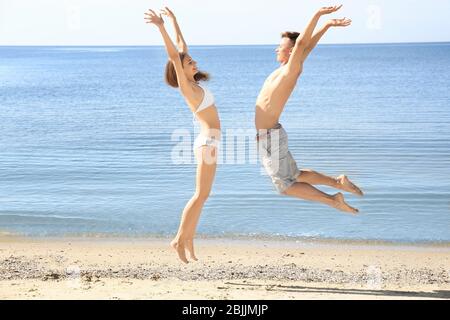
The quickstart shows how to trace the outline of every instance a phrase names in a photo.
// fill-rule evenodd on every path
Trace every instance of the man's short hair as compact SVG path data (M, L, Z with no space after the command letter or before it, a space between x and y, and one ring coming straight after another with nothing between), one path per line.
M295 32L285 31L287 32L283 32L281 35L282 38L289 38L291 41L294 46L296 42L296 41L300 34L299 32Z

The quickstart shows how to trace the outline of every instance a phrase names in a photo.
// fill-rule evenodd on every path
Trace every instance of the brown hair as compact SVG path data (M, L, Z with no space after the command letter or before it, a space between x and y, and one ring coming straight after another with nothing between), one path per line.
M294 46L296 42L296 41L300 34L299 32L295 32L285 31L287 32L283 32L281 35L282 38L289 38L291 41Z
M175 88L179 88L176 71L173 62L169 60L166 65L165 72L165 80L167 84ZM194 80L197 81L207 81L210 79L210 75L207 73L200 71L194 75ZM183 65L183 62L186 56L186 53L179 53L181 62Z

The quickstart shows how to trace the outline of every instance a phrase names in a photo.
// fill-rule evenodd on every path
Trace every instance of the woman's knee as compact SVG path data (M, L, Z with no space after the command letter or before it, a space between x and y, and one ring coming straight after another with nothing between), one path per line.
M197 191L194 195L194 200L196 201L205 202L208 198L210 194L210 190L200 190L202 191Z

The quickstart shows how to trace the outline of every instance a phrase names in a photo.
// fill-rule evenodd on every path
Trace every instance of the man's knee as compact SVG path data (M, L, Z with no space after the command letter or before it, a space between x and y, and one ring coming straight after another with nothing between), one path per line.
M291 185L281 190L278 190L278 193L281 195L285 196L289 196L291 195L293 190L295 189L295 184L297 183L292 183Z
M311 169L302 169L298 171L300 172L299 173L296 179L298 183L299 182L308 182L308 178L309 178L313 175L317 173L317 172Z

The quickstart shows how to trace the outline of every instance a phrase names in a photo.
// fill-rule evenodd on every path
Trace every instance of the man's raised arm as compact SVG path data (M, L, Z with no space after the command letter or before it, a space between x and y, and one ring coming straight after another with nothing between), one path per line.
M313 35L309 43L303 52L303 55L301 59L303 61L305 61L309 54L315 47L319 41L326 32L331 27L343 27L348 26L351 24L351 20L346 18L342 18L344 19L332 19L327 22L322 28Z
M340 9L342 5L339 6L323 7L317 11L311 19L304 31L298 37L295 44L290 58L288 64L288 69L291 71L300 70L304 58L304 54L307 49L310 45L312 41L317 40L316 45L321 36L315 38L314 40L312 35L315 28L321 16L323 15L332 13ZM327 30L323 30L323 34Z

